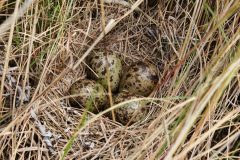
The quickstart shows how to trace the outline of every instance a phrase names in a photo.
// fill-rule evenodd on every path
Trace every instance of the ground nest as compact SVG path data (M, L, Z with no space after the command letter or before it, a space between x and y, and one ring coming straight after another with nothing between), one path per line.
M18 1L0 1L0 67L1 89L0 98L1 102L0 131L0 159L125 159L236 159L240 158L240 69L240 20L240 5L238 0L228 1L197 0L193 2L186 0L174 1L160 0L156 1L148 0L129 1L125 0L111 0L43 1ZM71 85L78 80L85 79L88 66L85 60L95 49L116 54L120 57L124 66L129 66L134 62L142 61L151 63L159 69L159 81L149 97L151 101L148 114L143 121L129 125L124 125L111 119L111 112L94 114L82 108L72 107L69 102L70 95L68 91Z

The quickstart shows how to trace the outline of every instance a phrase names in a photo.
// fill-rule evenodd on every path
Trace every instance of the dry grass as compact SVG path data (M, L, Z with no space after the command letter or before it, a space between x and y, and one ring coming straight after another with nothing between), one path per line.
M48 0L30 1L17 1L0 2L0 65L1 80L0 109L0 159L152 159L177 159L240 159L240 42L240 5L239 0L218 1L210 0L203 1L199 0L194 1L184 0L177 1L171 0L160 0L156 7L150 8L144 0L132 1L99 1L95 0L59 1ZM71 107L68 102L68 89L73 82L86 77L85 70L87 66L84 61L93 50L102 50L114 52L120 56L125 66L137 61L148 61L159 67L160 81L148 99L152 102L149 114L143 122L128 126L124 126L112 120L107 116L114 108L121 107L121 104L115 105L105 111L95 115L84 110Z

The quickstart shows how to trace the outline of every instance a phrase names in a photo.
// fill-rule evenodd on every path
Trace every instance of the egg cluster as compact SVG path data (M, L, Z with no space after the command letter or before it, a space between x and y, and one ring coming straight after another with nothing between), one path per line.
M103 52L94 52L88 57L87 62L89 68L87 71L87 76L92 80L85 79L76 81L70 88L69 92L72 96L70 103L75 106L80 106L87 107L89 111L96 113L105 109L109 106L108 97L107 91L110 83L111 92L115 95L114 96L113 100L115 105L116 104L129 100L146 96L148 96L153 90L158 81L158 76L157 69L154 65L144 62L140 62L134 63L128 67L124 68L119 57L113 53L108 53L107 55ZM120 123L125 124L129 123L130 118L132 123L138 122L145 117L147 113L146 104L144 101L132 101L124 105L114 111L117 119Z

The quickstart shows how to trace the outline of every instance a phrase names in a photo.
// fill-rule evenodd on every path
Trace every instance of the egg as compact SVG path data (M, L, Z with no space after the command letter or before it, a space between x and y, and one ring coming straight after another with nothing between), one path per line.
M141 122L146 116L148 112L147 108L146 107L146 102L144 101L135 101L128 103L121 106L115 110L114 111L117 121L125 125L131 120L130 124L136 123L137 122ZM143 96L136 95L130 94L132 93L123 92L119 94L114 98L114 104L117 104L128 100L132 100L137 98L141 98ZM136 115L134 115L135 111L137 112Z
M142 62L138 62L133 64L125 70L127 71L123 74L123 75L120 86L120 91L126 90L127 91L134 94L145 96L147 96L152 92L158 81L158 74L157 69L154 65Z
M109 70L109 74L111 90L112 92L116 92L118 89L121 77L122 70L122 66L121 61L117 55L113 53L109 53L108 57L106 56L104 52L93 52L88 59L88 64L91 69L87 72L89 76L90 77L96 80L98 80L99 83L103 85L105 89L108 89L108 75L107 67Z
M73 96L70 100L71 105L75 106L79 106L79 104L85 107L89 107L89 111L94 112L98 112L104 109L108 102L107 92L106 91L102 85L92 80L82 79L84 80L79 80L72 84L69 90L69 93ZM75 95L77 96L75 98L74 94Z

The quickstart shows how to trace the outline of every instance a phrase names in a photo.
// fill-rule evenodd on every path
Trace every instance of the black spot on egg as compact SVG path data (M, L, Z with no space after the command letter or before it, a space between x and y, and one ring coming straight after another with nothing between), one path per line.
M112 65L114 65L115 61L113 60L111 64Z
M151 75L147 75L147 78L155 82L158 82L158 76L157 75L153 76Z
M101 61L99 61L96 66L98 68L100 68L103 64L103 62Z
M135 72L138 71L138 68L134 67L133 69Z
M126 78L128 78L132 75L130 74L128 74L127 73Z
M137 78L136 81L138 83L142 82Z
M100 73L103 75L104 75L108 72L107 71L105 67L104 70Z

